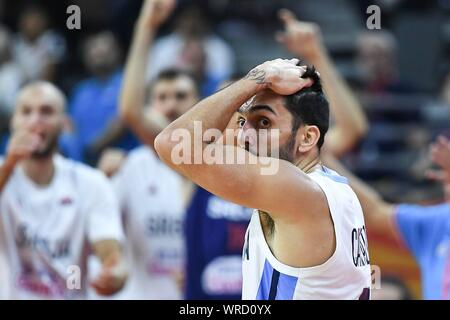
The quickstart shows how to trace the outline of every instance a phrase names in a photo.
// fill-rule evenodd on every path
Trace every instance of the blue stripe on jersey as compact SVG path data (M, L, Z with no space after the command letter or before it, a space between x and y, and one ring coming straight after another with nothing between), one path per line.
M264 266L264 268L257 294L256 300L292 300L293 298L298 279L298 277L291 276L281 273L274 269L266 259Z
M341 183L348 184L348 179L345 177L324 172L320 172L320 174L331 179L336 182Z
M273 273L273 269L269 262L265 260L264 268L256 298L256 300L268 300L270 293L271 281Z
M295 289L297 285L298 279L299 278L295 277L280 273L280 277L279 278L277 294L275 299L278 300L292 300L294 295Z

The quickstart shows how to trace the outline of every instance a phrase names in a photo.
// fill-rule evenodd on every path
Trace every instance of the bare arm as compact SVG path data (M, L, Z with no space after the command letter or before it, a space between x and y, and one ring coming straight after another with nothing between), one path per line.
M120 115L124 122L130 127L143 143L153 147L154 139L163 128L169 124L168 120L161 116L144 112L146 85L147 81L146 77L147 61L148 56L153 39L158 27L167 17L172 10L174 4L174 0L146 0L144 4L139 18L136 24L132 43L126 64L124 77L120 100Z
M104 149L110 146L116 142L124 135L125 131L125 127L120 119L114 119L108 123L106 128L100 136L96 138L94 142L91 144L90 148L95 154L99 153Z
M316 67L320 73L324 89L330 104L331 114L335 120L335 126L331 128L327 135L324 147L335 156L340 157L348 151L367 133L368 127L367 120L360 104L344 80L339 74L330 58L328 53L322 42L320 29L315 23L301 22L296 19L293 13L287 10L282 10L279 15L285 24L286 30L284 34L278 37L279 41L285 44L288 50L294 54L305 58Z
M102 264L102 269L100 274L91 284L98 294L108 296L116 293L123 288L128 277L128 273L122 252L121 245L117 240L111 239L107 239L105 240L97 241L92 244L92 246L94 253L100 260Z
M298 210L306 212L316 212L323 209L326 204L324 197L319 187L305 174L292 164L286 161L272 158L257 157L243 149L232 145L224 145L196 139L195 128L195 121L202 126L204 131L210 129L217 129L219 133L223 131L236 110L251 97L259 91L269 88L280 94L291 94L312 83L307 79L301 79L304 69L296 66L298 59L286 60L277 59L263 64L250 71L247 76L226 88L203 100L171 124L159 134L155 141L155 148L161 159L174 169L211 192L227 200L249 207L269 212L274 219L281 217L291 221L302 217ZM194 165L195 153L199 150L202 154L206 149L212 154L224 154L233 153L239 159L246 159L245 164L208 164L203 161ZM173 138L176 134L181 132L191 137L182 152L192 151L188 156L189 163L175 163L172 153L179 145ZM261 175L263 162L272 167L279 167L275 175ZM319 201L310 201L315 198Z

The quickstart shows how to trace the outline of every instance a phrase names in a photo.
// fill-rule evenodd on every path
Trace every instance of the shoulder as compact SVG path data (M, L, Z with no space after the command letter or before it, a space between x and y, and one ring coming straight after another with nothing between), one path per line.
M60 170L66 175L68 175L77 183L88 186L96 186L108 183L108 179L100 170L96 169L77 161L70 159L64 157L60 155L55 156L55 161L58 168ZM92 187L89 188L92 189Z
M343 197L356 198L356 195L351 187L350 187L348 179L346 177L339 174L335 171L328 168L322 165L322 168L315 171L307 175L320 187L320 188L326 195L329 202L333 198L339 201Z
M348 179L345 177L339 174L335 171L328 168L322 165L322 169L318 170L317 170L309 175L313 180L323 180L323 181L331 183L331 182L345 184L343 185L348 185Z
M116 177L121 177L121 179L126 179L131 176L142 175L144 168L146 172L151 168L155 167L159 164L159 159L153 150L147 146L143 145L136 148L129 152L125 160L121 166Z

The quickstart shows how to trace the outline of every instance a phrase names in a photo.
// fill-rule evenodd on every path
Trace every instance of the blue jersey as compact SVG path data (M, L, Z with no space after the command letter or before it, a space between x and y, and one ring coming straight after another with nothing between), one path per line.
M398 229L404 241L414 256L420 267L421 271L423 294L424 299L449 299L450 275L450 205L446 203L437 205L429 206L412 205L404 204L398 206L395 217Z
M186 299L223 299L236 300L241 298L242 284L242 252L245 234L252 212L251 210L224 200L198 187L193 197L186 214L186 240L187 246Z

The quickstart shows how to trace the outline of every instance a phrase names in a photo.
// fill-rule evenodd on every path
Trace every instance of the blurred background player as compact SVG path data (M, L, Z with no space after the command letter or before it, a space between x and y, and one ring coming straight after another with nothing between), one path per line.
M429 177L440 181L444 190L445 201L437 205L397 204L384 201L374 189L349 172L331 157L326 157L326 161L332 167L349 177L351 185L357 194L361 202L368 228L377 230L386 233L391 233L402 241L412 253L421 269L421 276L424 299L441 299L448 300L450 292L450 242L449 238L450 222L450 141L442 136L431 147L431 157L441 170L428 172Z
M153 67L148 69L148 76L151 80L161 71L170 67L174 67L189 71L193 74L199 84L200 96L205 97L215 92L220 83L228 79L232 74L235 62L234 53L228 44L219 36L213 32L208 23L208 18L201 6L192 5L181 7L181 11L174 22L175 27L173 32L156 40L149 56L149 65Z
M117 150L107 151L100 162L100 167L110 175L122 208L127 238L127 256L131 270L129 282L118 298L139 299L182 299L184 286L185 256L185 240L183 232L185 209L190 197L191 184L160 161L153 149L154 138L168 124L194 105L198 99L198 91L196 81L190 73L175 69L162 70L152 82L146 98L146 74L147 58L154 35L173 9L175 1L164 1L148 0L143 5L140 16L136 23L134 36L126 67L120 102L121 117L135 133L145 145L130 152L124 161Z
M61 35L50 28L50 20L47 12L42 6L31 4L27 4L21 11L18 21L18 34L15 38L13 50L14 59L19 65L26 80L31 81L41 79L51 81L56 80L58 67L63 61L66 51L66 44L65 40Z
M70 114L73 126L72 134L65 136L63 147L71 158L95 165L101 152L108 147L119 147L129 151L138 145L138 140L123 125L119 118L118 101L123 74L121 63L121 50L116 38L112 33L107 31L91 35L85 42L83 48L83 56L86 67L91 76L77 84L70 99Z
M65 98L61 91L48 82L35 82L24 87L19 93L11 123L12 133L7 152L0 169L0 255L7 260L8 277L7 282L2 282L2 287L7 287L2 298L7 299L77 299L85 297L87 286L92 285L99 294L108 295L115 293L123 287L127 276L120 243L123 239L117 202L108 181L100 172L64 158L57 154L57 142L65 120ZM86 265L90 249L102 262L101 274L89 285ZM75 279L70 280L67 276L76 271ZM69 283L76 288L70 288Z

